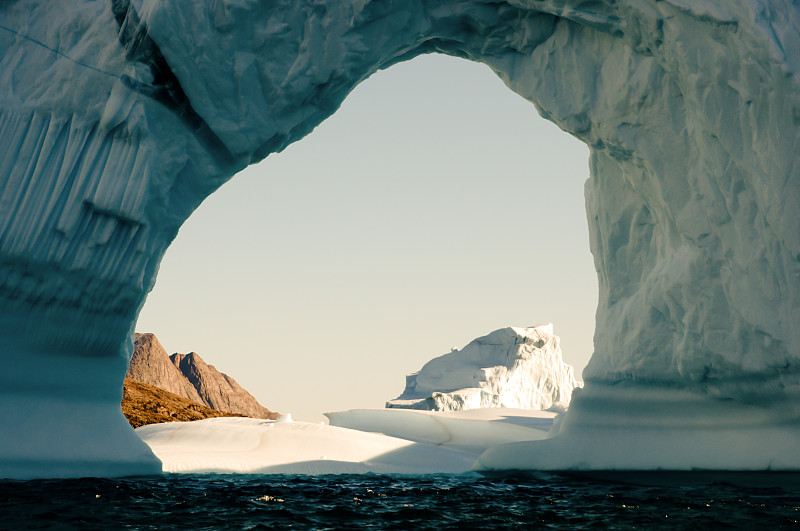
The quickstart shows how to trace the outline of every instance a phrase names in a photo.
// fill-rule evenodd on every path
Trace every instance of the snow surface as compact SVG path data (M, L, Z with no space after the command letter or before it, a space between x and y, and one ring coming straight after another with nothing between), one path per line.
M389 408L405 408L444 411L497 407L543 410L553 407L562 411L568 406L573 389L582 385L574 378L574 368L563 362L558 336L553 335L553 324L525 328L510 327L497 330L474 340L460 350L455 350L427 362L419 372L407 376L406 388L400 396L385 405Z
M672 430L677 424L657 401L630 399L629 388L663 398L684 419L692 420L696 404L709 411L730 406L731 431L752 434L752 426L735 412L756 408L770 428L760 434L767 439L744 461L735 452L736 437L709 439L722 446L719 464L733 469L759 463L793 467L795 451L782 446L785 434L799 432L800 404L800 177L800 5L788 0L628 0L588 2L573 0L438 0L277 2L144 0L121 1L21 0L0 3L0 154L0 190L0 404L26 402L55 440L73 440L57 457L38 441L41 429L14 431L13 417L1 417L0 475L52 476L53 463L75 475L120 473L135 434L109 418L76 433L71 417L53 422L46 406L80 395L90 407L109 408L119 399L136 316L154 282L160 259L181 225L202 200L242 168L298 140L335 111L352 88L375 71L423 53L439 52L484 62L543 115L590 146L591 177L586 185L587 220L599 283L595 352L584 374L587 399L572 404L560 436L546 443L563 453L550 460L569 468L700 466L708 461L678 450L682 434L662 453L626 441L645 432L604 427L590 414L595 396L614 406L604 422L624 427L649 405L652 430ZM78 441L119 441L87 468ZM524 458L495 466L538 467L539 460ZM606 459L624 447L628 464ZM520 287L535 290L536 279L520 279ZM598 441L593 452L580 451L585 440ZM137 452L145 469L156 461ZM31 448L22 462L16 447Z
M456 416L444 413L398 410L356 410L329 414L331 425L284 420L272 421L244 418L217 418L198 421L149 425L137 428L136 432L162 462L164 471L177 473L262 473L314 474L333 473L394 473L399 474L462 473L471 470L479 454L494 444L545 438L555 413L496 409L464 412Z

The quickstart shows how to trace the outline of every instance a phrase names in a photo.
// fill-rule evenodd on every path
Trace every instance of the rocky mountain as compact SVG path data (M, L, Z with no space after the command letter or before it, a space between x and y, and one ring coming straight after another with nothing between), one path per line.
M168 391L191 401L211 407L204 402L193 385L176 367L172 362L170 357L154 334L150 333L135 334L135 348L126 377Z
M237 416L244 417L245 415L234 413L229 413L212 409L155 386L148 385L126 377L124 381L124 393L121 405L123 413L133 428L137 428L144 425L167 422L200 420L207 418Z
M139 382L160 388L196 403L218 411L236 413L255 418L276 419L280 414L271 411L263 406L231 377L219 371L212 365L206 364L198 354L193 352L185 355L176 353L169 356L153 333L135 334L135 348L126 377Z
M272 419L278 418L278 413L272 412L263 406L231 377L218 371L213 365L207 365L195 351L188 354L171 354L170 359L179 372L188 380L199 395L203 403L216 410L242 413L250 417Z

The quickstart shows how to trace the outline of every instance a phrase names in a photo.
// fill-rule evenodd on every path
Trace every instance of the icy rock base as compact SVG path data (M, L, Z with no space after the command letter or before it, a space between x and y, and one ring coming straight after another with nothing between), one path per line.
M726 471L800 471L800 424L797 420L797 400L747 405L719 399L694 391L650 385L625 384L607 385L592 382L575 393L573 402L563 422L552 431L559 431L547 440L504 444L490 448L479 457L475 469L487 471L530 470L633 471L694 471L703 470Z
M552 408L562 410L568 406L573 389L581 385L574 376L574 368L563 362L558 336L554 336L552 323L528 328L509 327L497 330L485 336L475 339L460 350L456 350L427 362L419 372L407 376L405 390L398 398L388 402L385 407L441 411L455 411L496 407L541 410Z

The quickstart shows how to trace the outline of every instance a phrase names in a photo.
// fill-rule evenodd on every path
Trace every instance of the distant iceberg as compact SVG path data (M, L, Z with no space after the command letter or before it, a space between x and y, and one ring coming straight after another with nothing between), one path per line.
M553 334L553 324L546 324L525 328L509 327L496 330L472 341L460 350L455 349L426 363L420 371L407 376L405 391L397 398L386 403L386 407L443 411L453 411L497 407L542 410L551 409L564 410L569 405L573 389L582 385L575 377L573 367L563 361L559 337Z

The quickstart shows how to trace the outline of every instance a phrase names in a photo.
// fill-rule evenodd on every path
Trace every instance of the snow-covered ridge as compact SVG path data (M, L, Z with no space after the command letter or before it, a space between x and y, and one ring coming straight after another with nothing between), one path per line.
M403 408L445 411L498 407L543 410L551 408L566 409L570 401L573 389L580 386L574 375L574 368L563 362L558 336L554 336L552 324L524 328L510 327L497 330L472 341L464 347L433 359L425 364L419 372L407 376L405 391L397 398L386 403L388 408Z

